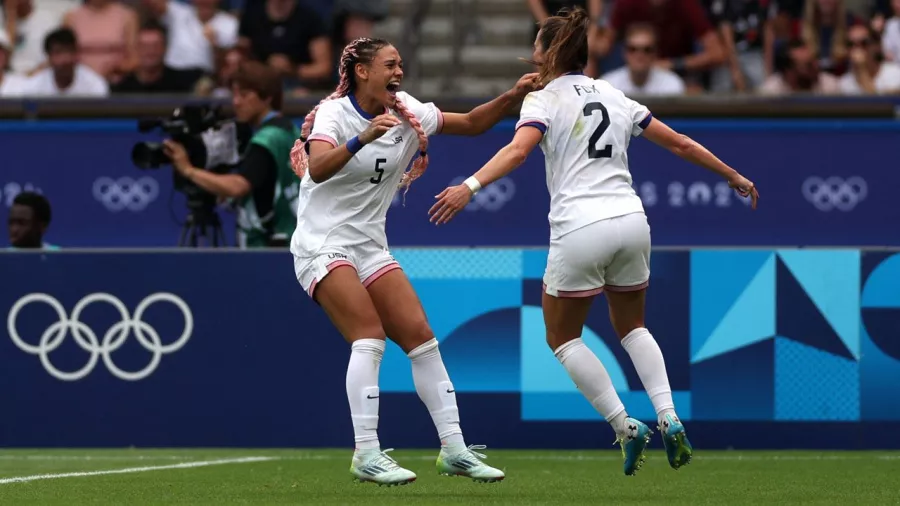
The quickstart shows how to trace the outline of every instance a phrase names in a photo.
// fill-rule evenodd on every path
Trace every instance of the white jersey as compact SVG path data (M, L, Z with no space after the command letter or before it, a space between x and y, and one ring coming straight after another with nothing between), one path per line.
M419 149L418 138L412 126L397 113L392 111L402 122L375 141L359 150L343 168L327 181L314 183L307 172L301 181L298 199L297 224L291 243L291 252L300 257L312 257L325 246L349 246L373 241L387 249L385 219L402 176ZM338 148L365 130L374 117L362 110L353 95L323 103L318 109L309 139L329 142ZM430 136L439 133L443 122L442 114L433 103L423 104L403 91L396 95L419 120L426 134Z
M579 74L568 74L553 80L544 89L529 93L523 103L517 129L526 125L537 127L545 133L540 145L545 156L547 185L551 198L549 217L552 238L558 238L567 233L597 221L643 211L643 206L633 187L628 162L627 151L631 137L640 135L652 119L646 107L630 99L605 81L592 79Z

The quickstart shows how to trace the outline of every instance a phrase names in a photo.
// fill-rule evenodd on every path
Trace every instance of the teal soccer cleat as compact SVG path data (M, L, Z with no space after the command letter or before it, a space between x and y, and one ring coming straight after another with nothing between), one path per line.
M614 444L617 443L621 445L624 462L624 475L633 476L643 465L645 458L644 452L649 442L652 432L647 425L635 419L629 417L625 419L626 429L626 435L618 438Z
M681 467L690 463L692 459L693 449L686 435L685 429L683 425L677 417L670 414L667 414L662 422L662 426L657 428L661 430L663 437L663 441L669 463L672 468L677 470Z

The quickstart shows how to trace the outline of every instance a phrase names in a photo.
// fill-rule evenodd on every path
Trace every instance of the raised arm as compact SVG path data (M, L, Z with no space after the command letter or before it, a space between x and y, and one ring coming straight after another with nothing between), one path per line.
M687 136L675 131L654 117L643 131L643 136L660 146L665 148L681 158L715 173L727 180L730 187L735 189L743 197L750 197L753 209L755 209L759 195L753 183L721 160L703 146Z
M522 101L526 95L537 87L537 73L530 73L523 76L512 89L504 93L490 102L483 104L464 114L460 113L444 113L441 134L473 136L482 134L495 125L502 119L510 114Z
M542 139L545 127L536 123L527 123L520 126L511 142L503 148L486 164L472 176L465 180L463 184L447 188L436 197L438 200L429 211L430 221L438 225L448 222L461 210L466 206L474 195L482 188L504 177L520 166Z

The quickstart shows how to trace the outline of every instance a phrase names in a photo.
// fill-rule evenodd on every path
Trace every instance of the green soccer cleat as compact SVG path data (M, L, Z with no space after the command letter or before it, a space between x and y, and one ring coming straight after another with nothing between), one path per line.
M644 452L649 442L652 432L646 424L630 417L625 419L626 431L625 435L617 438L614 444L618 443L621 447L624 460L623 470L625 475L632 476L641 468L645 460Z
M686 435L684 426L677 417L667 414L662 422L660 429L663 436L663 441L669 463L672 468L677 470L681 467L690 463L692 459L693 448Z
M461 451L452 453L446 447L442 447L436 462L436 466L439 474L449 476L466 476L477 482L487 483L502 481L505 477L504 472L483 463L481 459L487 459L486 455L478 453L472 450L483 450L487 446L479 445L471 445Z
M380 450L374 449L372 450L357 450L354 454L350 468L350 472L358 482L369 482L384 486L404 485L414 482L417 477L415 473L399 466L396 461L386 454L393 449Z

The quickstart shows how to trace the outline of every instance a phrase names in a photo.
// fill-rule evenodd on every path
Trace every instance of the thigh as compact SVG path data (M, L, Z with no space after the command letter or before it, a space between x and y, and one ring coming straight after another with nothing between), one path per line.
M409 280L401 269L391 269L378 277L367 286L369 294L386 332L388 337L395 342L407 353L424 343L432 339L434 335L428 324L424 309Z
M337 329L348 342L366 338L384 339L385 335L378 314L368 293L361 283L355 266L348 255L339 251L334 251L309 259L295 258L295 268L298 279L311 298L321 306Z
M548 344L551 350L555 350L564 344L581 336L583 327L586 321L592 303L595 296L573 298L555 297L545 293L542 296L542 304Z
M646 216L642 213L636 213L612 219L616 227L616 235L619 240L619 247L605 271L605 292L623 292L641 290L648 285L650 272L649 267L651 243L649 226Z

